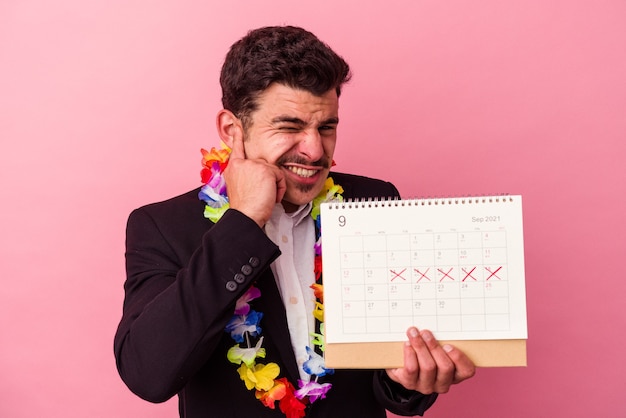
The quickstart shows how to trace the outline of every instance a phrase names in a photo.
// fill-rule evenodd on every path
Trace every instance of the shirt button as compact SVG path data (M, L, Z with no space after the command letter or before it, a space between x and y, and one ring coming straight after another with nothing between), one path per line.
M236 290L238 286L236 285L238 284L231 280L226 283L226 289L232 292Z
M251 266L247 264L246 264L241 267L241 272L246 275L250 275L251 274L253 270Z
M283 243L287 243L288 241L288 237L286 235L282 235L282 241Z
M295 305L296 304L298 303L298 298L294 296L290 297L290 303Z
M259 258L255 257L251 257L249 260L249 264L253 267L258 267L260 265L260 261Z
M239 273L238 273L234 275L234 281L240 284L242 284L245 280L245 276L243 274Z

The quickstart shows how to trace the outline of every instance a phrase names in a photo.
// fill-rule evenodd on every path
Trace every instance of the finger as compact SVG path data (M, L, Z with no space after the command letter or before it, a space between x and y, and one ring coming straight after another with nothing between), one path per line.
M243 136L235 134L233 138L233 143L230 158L233 159L246 159L245 149L244 145Z
M386 369L387 374L391 380L404 386L408 389L417 390L415 383L419 372L419 364L414 350L409 341L405 341L403 349L403 367Z
M420 334L428 349L431 356L435 363L436 373L434 381L434 391L438 393L447 393L454 380L455 372L455 364L449 357L437 340L430 331L424 329Z
M474 376L476 372L476 368L474 364L471 359L460 350L449 344L444 344L443 349L447 355L454 364L455 368L455 371L453 379L453 383L458 383Z
M420 343L419 341L412 344L409 339L404 343L403 350L403 366L399 368L386 369L388 376L394 381L405 386L409 389L417 390L416 383L420 371L420 367L415 350L413 346ZM420 338L418 330L413 327L406 332L409 337Z
M413 357L418 366L411 370L407 370L407 372L414 373L417 378L415 385L415 389L423 393L431 393L436 379L437 371L436 362L435 362L425 341L422 334L414 327L410 327L407 333L409 340L409 347L411 348ZM405 361L408 361L408 355L405 355Z
M414 349L412 345L409 341L406 341L404 345L403 356L403 369L406 374L411 374L418 375L420 371L420 366Z
M281 169L276 168L275 173L276 171L276 203L280 203L282 200L286 192L287 188L286 181L284 175L280 170Z

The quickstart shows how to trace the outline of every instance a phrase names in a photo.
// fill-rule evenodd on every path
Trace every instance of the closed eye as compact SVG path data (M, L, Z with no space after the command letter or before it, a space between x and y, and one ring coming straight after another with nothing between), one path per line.
M331 134L336 130L337 126L335 125L323 125L318 128L318 132L319 130L320 134L325 135Z
M297 132L301 130L301 128L300 127L290 126L283 126L278 128L279 130L289 132Z

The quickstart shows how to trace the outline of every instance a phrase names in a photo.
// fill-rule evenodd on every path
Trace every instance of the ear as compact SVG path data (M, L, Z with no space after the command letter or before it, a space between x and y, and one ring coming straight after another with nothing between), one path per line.
M232 149L234 139L241 137L243 140L244 132L242 122L230 111L222 108L217 114L216 123L219 137L228 147Z

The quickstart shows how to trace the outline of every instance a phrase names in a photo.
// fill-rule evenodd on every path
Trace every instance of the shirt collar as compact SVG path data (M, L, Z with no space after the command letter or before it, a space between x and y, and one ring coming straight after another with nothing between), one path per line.
M312 202L307 202L309 203L299 206L293 213L285 213L284 209L281 203L276 204L272 214L272 218L276 217L277 218L284 216L292 219L294 227L298 225L304 221L310 213L312 208Z

